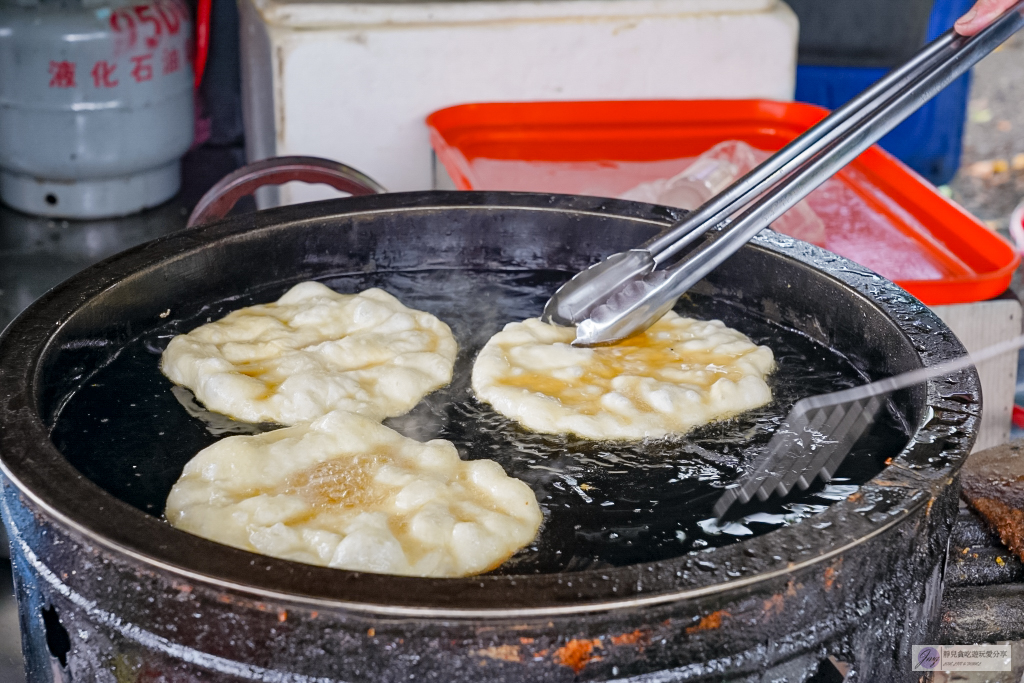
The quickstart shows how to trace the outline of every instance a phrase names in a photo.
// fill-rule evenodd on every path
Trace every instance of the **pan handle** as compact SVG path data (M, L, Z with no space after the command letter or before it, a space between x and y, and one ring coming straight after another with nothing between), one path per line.
M203 195L188 219L187 228L202 225L224 218L242 197L250 195L259 188L266 185L278 185L291 181L300 181L308 183L323 183L354 196L386 193L385 189L370 177L349 166L322 158L306 156L285 156L266 159L243 166L222 179Z

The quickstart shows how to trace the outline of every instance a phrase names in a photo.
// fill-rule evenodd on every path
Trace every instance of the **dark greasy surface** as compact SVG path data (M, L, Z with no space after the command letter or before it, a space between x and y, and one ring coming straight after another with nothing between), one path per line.
M889 414L861 441L827 490L819 481L808 491L744 508L738 516L762 514L724 532L707 524L722 487L744 472L794 402L801 397L838 390L864 381L844 357L792 330L767 321L734 303L693 295L680 302L678 313L706 319L718 318L773 349L780 368L769 378L775 401L766 407L699 429L687 437L643 442L597 442L527 432L474 398L468 384L477 350L507 322L537 315L549 293L568 276L562 272L511 273L438 270L406 273L382 273L330 279L325 282L340 292L357 292L375 285L395 295L408 306L434 313L451 326L460 346L453 384L427 397L410 414L389 420L388 424L418 441L441 437L454 442L464 458L487 458L499 461L508 473L531 484L546 515L541 537L498 570L502 573L533 573L589 569L660 560L763 533L821 511L830 503L844 498L882 469L885 460L898 454L909 438ZM171 383L158 372L159 355L171 337L242 306L276 299L285 287L280 286L208 306L191 318L171 321L131 341L65 401L52 433L53 441L77 468L112 494L146 512L159 516L171 487L192 455L223 436L213 434L200 419L190 416L171 392Z
M961 477L963 498L986 522L999 537L1005 546L1024 560L1024 441L1016 441L973 454L965 463Z
M1024 639L1024 564L1001 543L997 533L963 503L950 542L945 578L946 589L944 594L941 626L943 642L952 644Z
M992 528L966 505L962 503L951 539L945 578L947 587L954 588L1009 584L1024 582L1024 564L1000 542L998 535Z

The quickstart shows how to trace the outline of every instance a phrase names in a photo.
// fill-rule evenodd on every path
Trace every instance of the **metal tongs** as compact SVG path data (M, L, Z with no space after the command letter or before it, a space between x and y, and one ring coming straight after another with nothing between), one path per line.
M950 30L924 48L911 59L840 108L683 219L670 226L663 233L640 247L612 255L576 275L555 292L544 308L542 319L552 324L577 327L575 346L607 345L645 330L672 308L679 297L761 231L895 127L899 123L1024 26L1024 0L1020 1L981 32L968 39ZM711 230L712 235L673 266L658 270Z

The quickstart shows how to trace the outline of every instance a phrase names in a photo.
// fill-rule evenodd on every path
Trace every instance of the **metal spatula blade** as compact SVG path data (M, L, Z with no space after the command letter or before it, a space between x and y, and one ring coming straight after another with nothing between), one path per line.
M885 397L891 392L958 371L1002 354L1024 348L1024 334L988 347L978 352L932 367L919 369L850 389L803 399L795 404L750 472L735 485L725 490L713 509L715 517L721 520L735 502L748 503L755 495L764 502L774 493L784 498L797 486L806 490L817 477L826 482L830 481L857 441L874 421L885 402Z
M767 500L773 492L784 498L797 485L804 491L818 476L827 483L858 439L874 421L883 401L878 395L845 401L831 399L834 394L799 401L768 444L766 452L753 472L734 488L727 489L715 506L714 513L717 518L722 518L736 501L747 504L755 495L762 501ZM815 405L815 399L830 399L825 405Z

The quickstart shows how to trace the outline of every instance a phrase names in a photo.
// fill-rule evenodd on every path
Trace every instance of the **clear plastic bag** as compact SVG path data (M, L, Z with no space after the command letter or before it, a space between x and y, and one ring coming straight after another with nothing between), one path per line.
M643 183L622 194L620 198L672 206L690 210L695 209L767 158L769 153L757 149L742 141L730 140L718 144L702 154L677 175L666 179L659 179ZM826 226L804 199L774 222L771 227L778 232L821 246L826 245Z

